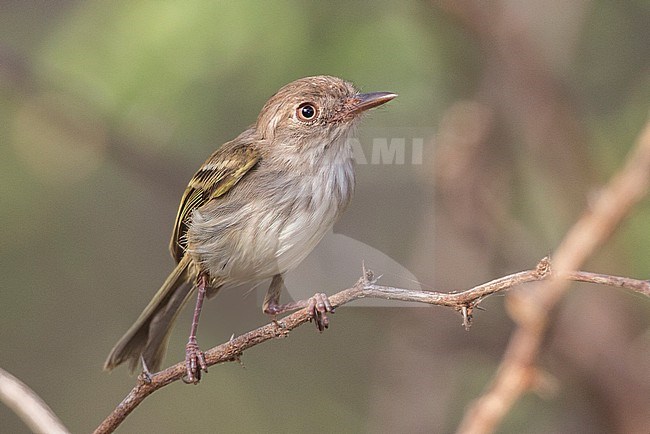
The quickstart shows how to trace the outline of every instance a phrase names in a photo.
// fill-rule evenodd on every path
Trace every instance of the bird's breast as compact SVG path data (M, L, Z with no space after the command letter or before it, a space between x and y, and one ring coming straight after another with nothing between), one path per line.
M345 154L340 158L331 158L305 172L278 170L260 165L257 171L244 179L224 199L218 199L195 211L188 232L188 252L211 276L224 285L235 285L265 279L294 268L307 256L330 229L349 203L354 189L354 170L349 154Z

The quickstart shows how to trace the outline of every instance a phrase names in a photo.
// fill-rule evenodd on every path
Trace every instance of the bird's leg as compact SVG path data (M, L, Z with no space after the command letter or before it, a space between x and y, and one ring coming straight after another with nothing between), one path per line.
M185 362L186 366L186 375L182 380L187 383L198 384L201 378L201 371L208 372L204 354L199 348L196 337L199 319L209 279L207 272L201 272L197 280L197 300L193 316L190 333L185 352L186 352Z
M317 328L322 331L328 327L329 323L328 312L334 313L334 309L325 293L317 293L312 297L308 299L284 304L279 303L281 291L284 285L283 279L281 274L277 274L273 278L265 297L263 305L263 312L273 316L287 312L303 308L308 307L312 318L316 324Z

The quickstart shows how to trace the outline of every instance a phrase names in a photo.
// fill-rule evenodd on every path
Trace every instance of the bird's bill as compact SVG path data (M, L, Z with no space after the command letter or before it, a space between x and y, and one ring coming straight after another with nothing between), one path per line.
M354 97L352 111L351 109L350 114L357 114L370 109L381 105L397 97L397 94L390 92L372 92L374 93L359 94Z

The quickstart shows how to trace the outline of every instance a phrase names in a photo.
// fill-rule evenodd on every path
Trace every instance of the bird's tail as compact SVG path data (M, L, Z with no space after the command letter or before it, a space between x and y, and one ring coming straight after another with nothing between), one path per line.
M142 355L148 369L155 373L159 368L166 350L168 338L172 325L178 314L193 292L194 286L187 282L188 270L190 262L189 255L185 255L177 265L136 321L112 349L104 365L104 370L111 370L127 360L132 373L137 367Z

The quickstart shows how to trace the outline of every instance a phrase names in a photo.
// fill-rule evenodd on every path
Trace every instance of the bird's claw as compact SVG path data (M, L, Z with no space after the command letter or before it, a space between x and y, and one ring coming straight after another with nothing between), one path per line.
M181 379L187 384L198 384L201 378L202 372L208 373L207 366L204 354L200 349L196 340L197 339L190 339L186 346L186 355L185 359L186 371L186 375Z
M309 299L308 308L311 315L311 319L315 322L318 329L321 332L329 326L329 319L326 313L334 313L334 309L325 293L317 293Z

